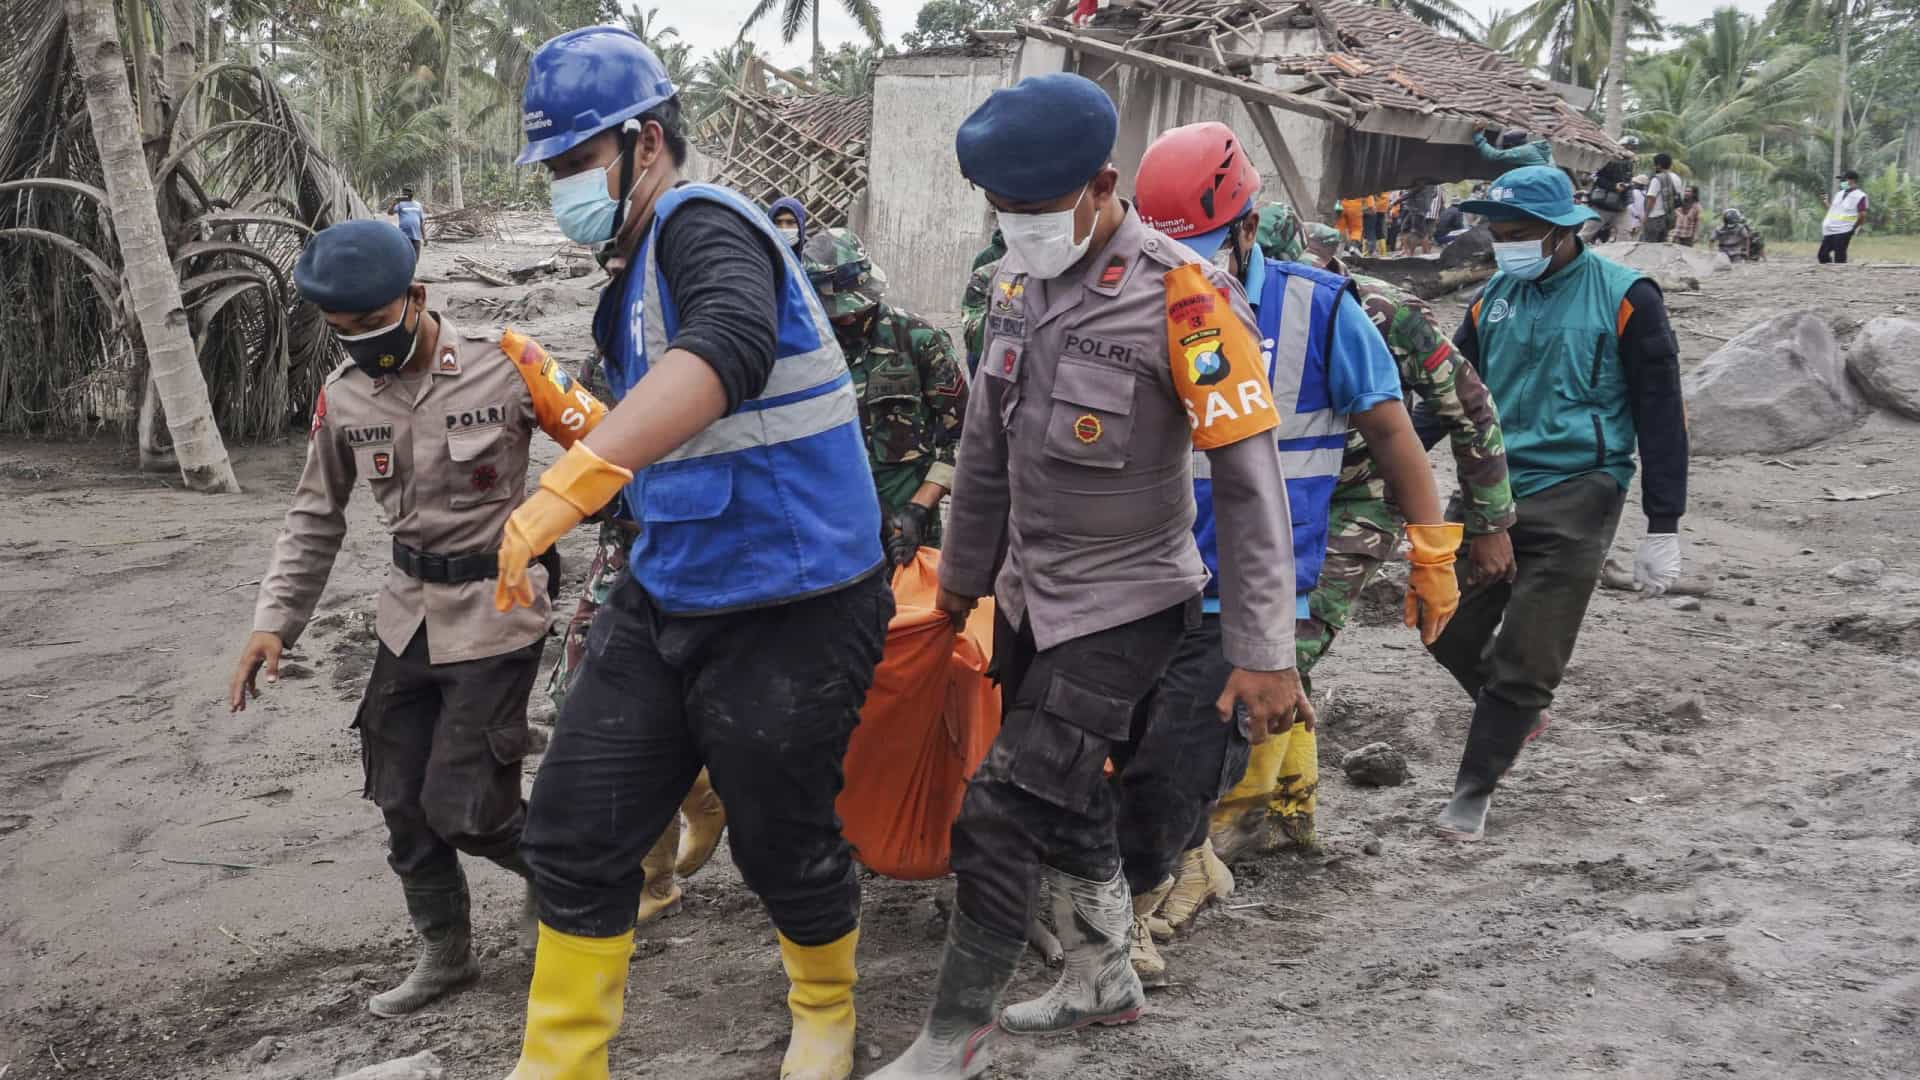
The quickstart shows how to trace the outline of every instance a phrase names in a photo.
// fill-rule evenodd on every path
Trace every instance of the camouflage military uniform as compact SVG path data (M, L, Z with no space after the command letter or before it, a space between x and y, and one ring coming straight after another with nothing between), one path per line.
M984 330L991 283L1006 252L1004 241L1000 231L996 228L988 246L976 255L961 304L963 342L965 346L967 367L969 374L977 369L979 357L984 347Z
M888 521L905 506L924 482L950 489L968 394L966 377L954 355L948 334L920 317L884 304L886 276L869 262L861 240L848 229L835 228L808 239L804 264L831 320L851 373L879 500ZM929 514L924 545L938 548L941 531L940 516Z
M1500 429L1492 399L1475 371L1455 353L1424 301L1376 278L1353 276L1364 309L1388 344L1398 366L1403 390L1419 397L1448 430L1461 486L1466 534L1470 537L1501 531L1516 519ZM1355 431L1349 433L1340 476L1331 497L1328 553L1309 603L1310 617L1297 625L1297 652L1301 671L1310 669L1344 627L1355 599L1382 564L1394 557L1403 521L1386 488L1385 481L1365 440ZM1310 248L1324 260L1325 239L1313 236L1317 226L1308 231ZM1326 268L1344 273L1336 258Z
M561 707L585 656L587 635L594 615L607 601L620 577L628 571L631 546L638 527L625 519L624 500L617 498L603 513L594 554L585 577L582 597L564 630L561 656L550 674L546 690L556 709ZM590 362L582 367L579 382L600 400L615 400L600 365Z

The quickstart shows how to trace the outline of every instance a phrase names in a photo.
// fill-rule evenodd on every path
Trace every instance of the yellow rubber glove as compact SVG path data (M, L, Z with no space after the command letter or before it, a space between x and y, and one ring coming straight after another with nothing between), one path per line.
M634 477L631 471L607 462L579 441L540 477L538 489L508 518L499 550L495 605L500 612L534 605L534 592L527 573L529 562L552 546L558 539L609 502Z
M1457 551L1463 539L1463 525L1455 523L1429 525L1407 524L1406 529L1411 546L1409 582L1405 602L1405 625L1420 630L1423 644L1430 645L1437 640L1447 623L1459 606L1460 596L1454 569Z

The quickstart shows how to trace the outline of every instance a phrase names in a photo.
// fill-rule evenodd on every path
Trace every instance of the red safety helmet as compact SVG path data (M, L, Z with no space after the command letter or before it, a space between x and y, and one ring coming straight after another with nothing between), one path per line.
M1146 224L1188 244L1203 257L1210 257L1225 239L1227 227L1249 210L1263 182L1239 138L1223 122L1208 121L1171 129L1156 139L1143 155L1134 186L1137 209Z

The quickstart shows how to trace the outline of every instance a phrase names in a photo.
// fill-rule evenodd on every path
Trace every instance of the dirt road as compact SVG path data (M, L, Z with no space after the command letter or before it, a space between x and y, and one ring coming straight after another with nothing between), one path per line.
M1105 1078L1438 1077L1911 1077L1920 1074L1920 848L1914 701L1920 700L1920 631L1865 627L1839 617L1885 605L1919 605L1920 427L1884 418L1775 463L1699 461L1686 529L1690 566L1716 579L1700 611L1604 590L1596 599L1548 734L1530 749L1498 799L1488 842L1464 848L1431 840L1424 829L1448 791L1469 704L1378 601L1321 668L1324 757L1384 737L1409 753L1415 776L1405 788L1358 789L1328 765L1321 800L1326 855L1273 857L1242 869L1239 892L1168 952L1176 980L1133 1028L1006 1046L993 1076ZM471 865L485 975L478 988L402 1022L371 1018L363 999L404 972L412 950L378 815L360 795L358 751L346 726L371 658L371 600L386 562L385 539L363 492L320 616L283 678L247 713L230 717L220 698L302 450L298 443L237 453L245 496L192 496L134 471L129 447L105 442L0 445L0 711L0 1078L305 1080L433 1047L458 1079L503 1077L516 1050L530 963L511 945L517 886L493 866ZM723 859L689 882L687 912L644 933L631 980L615 1075L705 1079L774 1077L783 1043L785 985L764 916ZM938 887L868 880L862 944L860 1070L870 1070L911 1041L939 954ZM1690 363L1758 317L1811 302L1860 318L1919 300L1920 275L1778 263L1721 274L1673 302ZM591 292L571 281L528 327L566 361L582 360ZM1846 585L1825 575L1836 563L1868 555L1890 568L1877 585ZM1871 502L1822 502L1827 486L1907 488ZM516 299L524 292L457 284L435 295ZM1012 992L1037 993L1052 973L1029 961ZM1643 524L1630 510L1616 548L1628 560ZM492 248L505 261L545 250L529 243ZM568 541L574 574L584 567L585 531ZM430 247L427 268L444 271L454 250Z

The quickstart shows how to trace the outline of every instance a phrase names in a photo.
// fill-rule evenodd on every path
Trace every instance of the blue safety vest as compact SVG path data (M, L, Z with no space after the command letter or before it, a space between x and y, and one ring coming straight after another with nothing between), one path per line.
M1266 259L1251 275L1258 295L1256 314L1269 379L1281 421L1277 434L1290 510L1297 597L1305 597L1314 589L1326 551L1330 500L1342 463L1349 418L1334 411L1328 373L1336 311L1342 294L1352 286L1346 278L1294 263ZM1218 610L1218 558L1209 463L1204 453L1195 452L1193 466L1196 506L1195 537L1211 577L1204 591L1209 610Z
M656 260L659 232L676 209L697 198L732 208L762 232L786 263L778 289L776 358L764 389L658 462L639 470L622 495L641 528L631 552L631 573L662 611L679 614L701 614L782 603L834 590L874 571L881 564L880 514L848 368L815 292L789 249L758 208L724 187L692 183L674 189L656 202L653 220L626 276L603 296L593 327L613 396L620 400L647 372L649 354L663 355L680 328L677 310Z

